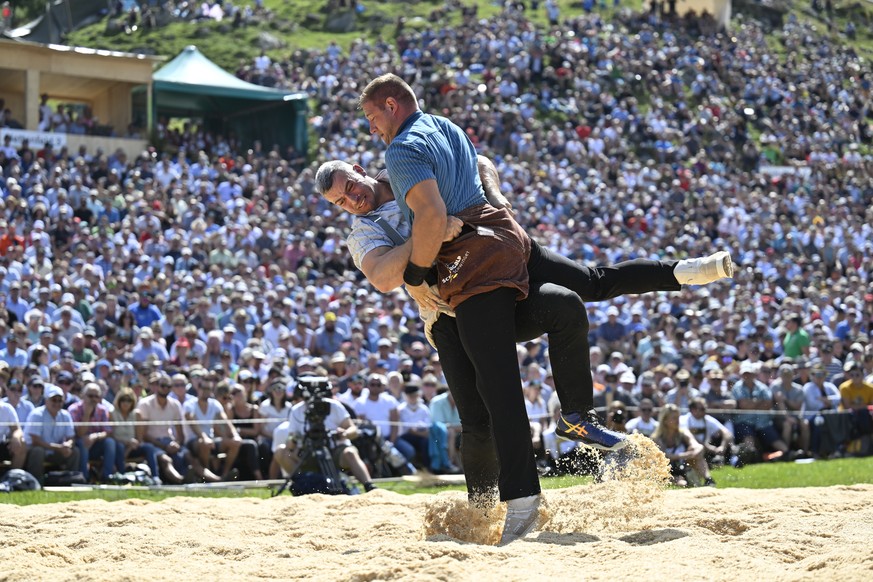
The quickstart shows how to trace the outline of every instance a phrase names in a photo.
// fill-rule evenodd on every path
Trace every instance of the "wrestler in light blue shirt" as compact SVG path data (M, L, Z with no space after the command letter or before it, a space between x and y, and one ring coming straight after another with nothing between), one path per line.
M417 184L428 179L435 179L448 214L457 214L470 207L487 203L478 172L477 155L472 143L460 127L445 118L416 111L401 125L396 136L386 150L385 160L392 189L400 209L411 225L414 216L406 203L406 197L410 189Z

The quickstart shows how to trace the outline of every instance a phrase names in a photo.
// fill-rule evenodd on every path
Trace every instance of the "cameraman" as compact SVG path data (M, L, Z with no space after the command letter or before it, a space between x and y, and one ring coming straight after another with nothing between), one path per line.
M332 398L324 398L312 403L302 400L292 407L288 420L278 425L273 434L273 445L274 457L284 472L291 476L296 472L301 461L302 447L306 433L310 428L307 424L307 415L310 405L325 403L329 405L329 410L324 420L324 427L330 438L331 453L334 463L341 468L351 472L368 492L375 488L367 468L361 459L357 449L349 442L358 436L357 426L353 424L346 408L338 401Z

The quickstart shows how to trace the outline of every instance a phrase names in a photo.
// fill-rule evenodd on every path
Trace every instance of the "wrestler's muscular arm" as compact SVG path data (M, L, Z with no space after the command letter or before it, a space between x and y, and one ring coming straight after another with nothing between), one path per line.
M418 183L409 190L405 201L414 214L412 229L412 247L409 263L422 267L430 267L435 259L442 244L447 223L447 212L445 204L440 195L436 181L431 178ZM432 293L426 282L416 286L406 284L407 291L420 307L432 310L445 303Z
M403 273L409 258L413 242L409 240L402 245L395 247L379 247L366 254L361 260L361 270L370 283L380 292L386 293L403 284Z
M403 273L409 258L412 246L411 239L396 247L385 246L376 248L366 254L361 260L361 270L370 283L381 292L386 293L403 284ZM458 235L463 224L457 217L449 216L443 238L444 242L451 240Z
M418 266L428 267L432 264L438 253L443 241L443 237L446 230L447 214L446 206L440 194L436 181L431 178L418 183L409 190L406 197L406 203L414 215L412 227L412 248L409 261Z
M506 208L509 212L514 214L511 202L500 192L499 185L499 178L497 170L492 161L488 158L479 154L477 157L477 166L485 195L489 203L496 208Z

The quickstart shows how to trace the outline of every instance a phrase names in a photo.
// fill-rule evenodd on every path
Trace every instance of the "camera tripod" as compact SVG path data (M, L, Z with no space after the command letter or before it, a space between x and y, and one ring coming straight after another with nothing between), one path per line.
M298 455L299 460L298 469L303 466L308 460L313 459L318 469L318 473L324 477L324 481L318 488L317 492L332 495L342 495L348 493L339 471L333 459L329 445L329 437L326 432L309 430L304 436L303 442ZM299 478L302 473L298 470L294 474L290 475L275 493L273 497L281 495L295 479L295 475Z

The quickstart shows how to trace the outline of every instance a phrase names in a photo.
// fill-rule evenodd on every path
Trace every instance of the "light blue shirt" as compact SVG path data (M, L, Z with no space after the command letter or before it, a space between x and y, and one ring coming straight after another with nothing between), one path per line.
M741 380L732 387L732 395L737 401L745 399L762 400L772 402L772 393L768 386L757 380L754 380L754 388L750 388ZM759 429L766 428L772 424L772 416L764 414L744 414L739 417L737 421L749 423Z
M34 409L34 404L28 400L21 398L17 407L13 407L18 417L19 422L23 423ZM12 406L7 397L3 397L2 401L7 403Z
M162 362L170 359L169 355L163 345L153 341L150 346L146 347L141 344L137 344L131 354L131 359L134 363L139 364L143 363L151 355L155 355Z
M448 399L448 392L436 396L431 400L430 405L431 417L433 422L440 422L447 425L460 425L460 420L458 411L456 407L452 407Z
M52 417L44 405L33 410L28 417L26 422L28 423L24 428L26 443L32 445L32 435L38 435L45 441L49 443L61 443L74 437L75 435L72 418L69 412L62 408L58 413L56 417Z
M463 130L446 118L416 111L402 124L397 135L392 141L385 153L385 160L392 189L400 209L411 225L414 216L406 203L406 196L412 187L425 180L435 179L447 209L447 214L457 214L466 209L487 202L479 176L475 149Z
M28 360L27 352L17 347L14 352L10 354L8 346L0 351L0 360L4 361L12 368L23 368L27 366Z
M396 246L384 229L375 223L371 217L377 215L383 218L406 241L410 235L409 224L404 218L396 201L390 201L378 207L371 215L361 216L356 216L353 221L351 231L347 238L347 245L355 265L360 269L363 257L373 250L380 247L392 247Z

